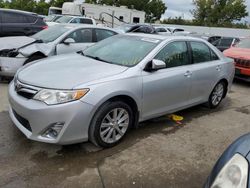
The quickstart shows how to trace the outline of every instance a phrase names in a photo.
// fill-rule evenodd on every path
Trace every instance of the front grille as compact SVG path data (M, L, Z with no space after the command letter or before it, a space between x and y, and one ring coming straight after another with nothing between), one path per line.
M28 99L32 99L33 98L35 94L27 92L28 91L17 91L17 94L23 97Z
M247 60L236 58L234 60L237 66L246 68L250 68L250 60Z
M14 84L15 88L15 90L17 93L19 95L27 99L32 99L38 91L38 89L31 86L26 85L16 80L15 80Z
M31 132L32 132L32 131L29 121L21 116L14 110L13 109L13 113L14 115L21 125Z

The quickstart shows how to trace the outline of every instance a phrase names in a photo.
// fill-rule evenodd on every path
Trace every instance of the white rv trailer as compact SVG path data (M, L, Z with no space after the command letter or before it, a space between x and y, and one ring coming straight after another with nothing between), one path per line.
M144 23L145 21L145 12L136 10L134 9L129 9L125 6L115 7L116 6L111 6L96 4L81 3L71 2L65 2L63 5L62 9L62 13L63 15L67 15L84 16L92 18L108 25L109 26L118 26L124 23Z
M57 14L57 15L62 14L62 8L56 7L50 7L48 13L48 15L52 15Z

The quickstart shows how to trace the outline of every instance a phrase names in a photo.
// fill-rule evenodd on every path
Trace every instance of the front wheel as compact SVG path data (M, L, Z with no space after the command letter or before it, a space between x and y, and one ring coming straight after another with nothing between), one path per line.
M108 102L103 105L98 111L94 117L90 126L90 130L89 135L90 139L95 145L100 146L106 148L112 147L119 143L124 137L130 128L132 124L134 119L132 110L130 106L125 103L121 101L115 101L111 102Z
M208 103L209 107L213 109L218 107L221 102L223 99L226 93L226 86L225 82L222 81L218 83L217 84L214 88L210 95Z

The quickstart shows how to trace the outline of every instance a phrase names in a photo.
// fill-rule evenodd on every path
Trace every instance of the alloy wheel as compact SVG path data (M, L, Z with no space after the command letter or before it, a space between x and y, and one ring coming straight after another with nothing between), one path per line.
M129 113L123 108L116 108L114 109L113 109L109 112L106 115L103 119L100 128L100 136L103 142L105 142L111 144L116 142L122 138L126 132L128 128L129 124Z
M219 83L214 89L214 91L212 93L212 99L211 97L212 101L212 104L215 106L217 106L221 101L223 97L224 91L224 85L221 83Z

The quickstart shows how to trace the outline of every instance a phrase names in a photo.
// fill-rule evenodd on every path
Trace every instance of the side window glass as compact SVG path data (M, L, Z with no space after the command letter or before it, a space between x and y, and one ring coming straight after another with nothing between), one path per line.
M113 32L108 30L100 29L96 29L95 32L96 30L96 34L97 42L98 42L105 39L110 37L116 34L116 33Z
M156 55L155 59L157 59L165 62L167 68L175 67L189 64L189 60L188 49L186 43L181 41L179 42L173 42L169 44Z
M83 29L75 31L70 34L69 34L67 38L71 38L75 40L76 43L92 43L92 29Z
M219 58L211 48L210 52L211 50L211 59L212 61L219 60Z
M18 14L14 13L3 12L2 15L2 22L5 23L28 23L28 19L25 19L27 18L23 15Z
M78 18L73 19L70 23L75 23L79 24L80 23L80 19Z
M205 44L201 42L190 42L190 43L192 50L193 62L195 63L199 63L211 61L211 56L209 47Z
M220 45L221 46L227 46L225 47L230 46L231 46L231 45L233 41L233 39L222 39Z

